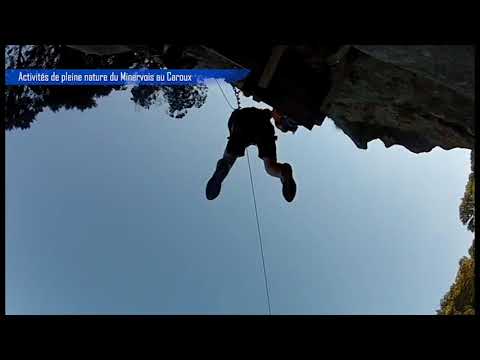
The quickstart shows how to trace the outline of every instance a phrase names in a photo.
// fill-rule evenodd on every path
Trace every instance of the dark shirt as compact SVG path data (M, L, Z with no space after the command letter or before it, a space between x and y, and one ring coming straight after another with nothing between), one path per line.
M270 121L272 114L271 110L263 109L259 109L251 107L242 109L235 110L230 117L228 124L230 135L226 148L226 152L236 157L240 157L244 156L245 150L248 146L255 144L259 148L258 156L263 159L267 158L276 160L276 147L275 143L276 139L274 128Z
M235 136L237 135L249 137L260 135L270 135L274 136L274 128L270 121L273 113L267 109L260 109L252 107L248 108L237 109L232 112L228 122L228 126L231 135Z

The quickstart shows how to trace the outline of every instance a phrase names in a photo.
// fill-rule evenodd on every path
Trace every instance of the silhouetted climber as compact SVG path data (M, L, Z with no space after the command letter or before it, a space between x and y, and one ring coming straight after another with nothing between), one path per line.
M223 157L217 163L216 169L213 175L207 183L206 192L207 199L212 200L216 198L219 194L221 189L221 184L228 174L236 159L245 155L245 149L250 145L256 145L258 148L258 156L263 160L266 172L270 175L279 178L282 184L282 192L285 199L290 202L294 199L296 192L296 184L293 177L292 167L286 163L278 163L276 153L276 138L274 128L270 122L274 112L267 109L259 109L252 107L234 110L229 119L228 124L230 135ZM280 118L274 115L274 120L277 127L277 123Z

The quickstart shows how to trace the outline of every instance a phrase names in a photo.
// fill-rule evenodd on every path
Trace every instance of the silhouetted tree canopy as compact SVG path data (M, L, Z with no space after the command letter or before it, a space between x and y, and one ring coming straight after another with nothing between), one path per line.
M175 118L182 118L187 114L188 110L194 107L199 108L204 104L207 96L207 87L204 85L187 85L185 86L163 86L159 87L149 86L136 86L131 90L132 94L131 100L142 107L149 109L148 108L157 103L163 103L165 100L168 104L168 115Z
M5 48L5 62L6 68L39 68L48 69L117 68L164 68L166 63L173 67L176 59L170 54L166 62L157 55L142 51L106 56L88 55L64 45L10 45ZM9 130L15 128L28 129L39 113L48 109L55 112L64 109L78 109L82 111L96 107L98 99L108 95L113 91L127 88L120 86L7 86L5 90L5 128ZM204 103L207 96L207 87L203 85L188 86L168 86L158 87L134 86L131 90L133 102L138 105L147 109L156 102L168 104L168 115L174 118L183 118L192 107L200 108Z
M6 129L19 128L24 129L28 128L38 114L46 109L57 111L61 109L77 109L84 110L96 106L96 99L107 95L116 88L111 86L6 86L5 91L5 123ZM104 59L86 56L82 53L61 45L36 45L32 46L6 46L6 68L80 68L99 67L103 65Z
M471 153L471 173L467 182L464 195L461 202L459 209L459 214L461 222L465 225L467 225L468 230L475 232L475 187L474 164L474 150Z
M474 175L475 174L471 173L468 181L466 186L465 193L460 205L459 210L460 219L463 224L467 226L468 230L475 232L475 180Z
M474 300L475 290L475 238L469 250L469 256L462 257L459 263L459 269L454 282L441 301L440 308L436 313L440 315L475 315L475 304ZM468 230L475 232L475 188L474 165L474 150L471 153L471 171L459 209L460 219L463 224L467 226Z
M474 274L475 270L474 249L474 245L473 243L469 251L469 257L463 257L459 262L459 269L455 280L446 294L441 301L441 307L436 313L440 315L475 315L475 303L474 299L475 291L475 278Z

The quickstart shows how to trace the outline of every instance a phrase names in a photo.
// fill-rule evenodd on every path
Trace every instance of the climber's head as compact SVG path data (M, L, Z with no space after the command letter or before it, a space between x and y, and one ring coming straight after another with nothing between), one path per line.
M274 123L276 127L280 130L285 133L289 131L293 133L295 133L298 127L298 125L290 118L289 118L277 110L273 109L272 112L272 118L274 119Z
M274 119L274 123L277 128L283 132L285 132L287 131L283 125L283 116L285 115L281 114L278 110L273 109L272 112L272 118Z

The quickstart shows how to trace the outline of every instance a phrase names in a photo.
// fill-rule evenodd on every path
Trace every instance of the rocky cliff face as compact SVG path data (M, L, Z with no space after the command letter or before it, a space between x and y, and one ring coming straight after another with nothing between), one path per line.
M474 97L467 96L462 92L455 89L459 82L453 81L447 86L444 81L436 81L415 71L411 71L388 62L383 61L360 52L351 63L351 68L328 106L328 115L355 143L360 148L366 149L368 142L378 138L388 147L395 144L402 145L416 153L429 151L436 146L446 149L458 147L472 149L474 145ZM465 66L463 76L460 76L462 67L447 72L456 74L456 79L469 79L462 82L465 89L473 88L472 66L473 57L469 66ZM414 64L409 66L427 67L423 64Z
M474 149L475 135L474 101L475 97L474 74L474 46L352 46L340 62L332 66L326 60L337 47L318 45L290 46L281 60L267 89L253 90L253 99L264 102L295 119L299 124L309 129L321 125L326 114L360 149L366 149L369 141L379 139L388 147L399 144L416 153L429 151L438 146L444 149L461 148ZM75 48L87 53L104 54L114 54L140 51L159 58L166 67L199 68L221 68L244 67L261 76L271 52L271 47L258 45L238 46L175 46L167 45L131 47L123 46L103 46L92 49ZM258 79L245 83L256 84ZM241 90L245 84L236 84Z
M262 101L288 114L308 129L321 125L325 114L361 149L366 149L369 141L380 139L386 146L401 145L416 153L427 152L438 146L445 149L474 147L474 97L474 46L352 46L340 63L332 67L330 79L325 78L325 58L331 55L329 47L318 45L289 46L289 55L284 55L268 89L253 95L255 100ZM192 47L190 49L201 65L207 67L244 66L260 73L265 65L265 57L257 56L262 52L235 48L217 49L210 53L204 49ZM332 89L326 99L322 93L325 82L331 82ZM309 69L308 75L304 65ZM288 61L294 58L298 61Z
M475 53L475 46L459 45L392 45L388 46L384 45L380 46L366 45L354 45L355 48L381 61L406 69L419 75L440 83L471 99L475 98L475 65L474 61Z

